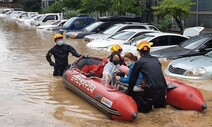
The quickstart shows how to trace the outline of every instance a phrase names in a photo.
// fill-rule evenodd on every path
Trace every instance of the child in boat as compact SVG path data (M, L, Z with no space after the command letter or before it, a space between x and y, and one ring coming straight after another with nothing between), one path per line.
M109 84L114 85L115 83L113 79L112 81L113 74L116 72L120 72L121 70L121 68L119 64L120 64L121 57L119 53L114 52L114 53L111 54L108 62L104 67L103 70L103 74L102 79L104 83L105 84Z
M116 76L116 80L127 85L128 86L130 79L130 78L132 71L135 61L137 61L137 57L135 56L130 52L124 55L124 60L125 66L126 64L129 68L129 71L127 77L124 77ZM133 91L142 91L141 85L142 83L143 77L142 73L139 73L139 76L137 81L133 89Z

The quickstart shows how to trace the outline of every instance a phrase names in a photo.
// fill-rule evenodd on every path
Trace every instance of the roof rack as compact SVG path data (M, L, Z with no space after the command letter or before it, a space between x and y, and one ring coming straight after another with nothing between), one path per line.
M101 17L97 20L102 21L119 21L134 22L141 22L141 18L140 17L130 16L103 16L105 17Z

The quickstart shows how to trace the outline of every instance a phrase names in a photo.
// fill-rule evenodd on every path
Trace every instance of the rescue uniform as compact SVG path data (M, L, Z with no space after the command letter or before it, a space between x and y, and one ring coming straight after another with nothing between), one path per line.
M166 107L165 99L167 91L167 84L165 80L164 76L161 69L161 65L159 61L156 57L151 56L149 53L145 53L135 64L132 71L128 88L128 94L131 95L138 105L139 111L142 112L148 112L153 109L152 108L154 105L154 108ZM140 71L143 75L143 79L144 85L143 87L144 91L141 98L140 96L139 99L133 92L133 88L135 85L138 78Z
M70 52L73 56L78 57L82 56L78 54L75 49L72 46L65 44L60 45L62 46L56 45L48 51L47 55L46 56L47 61L48 61L51 66L54 66L54 70L53 75L56 76L62 76L65 69L68 65L68 56ZM55 59L55 63L51 60L51 56L53 55Z

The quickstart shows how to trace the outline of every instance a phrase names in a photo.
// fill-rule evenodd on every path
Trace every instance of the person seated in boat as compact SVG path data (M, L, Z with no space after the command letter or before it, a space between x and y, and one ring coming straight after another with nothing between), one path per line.
M119 54L115 52L111 54L108 62L104 67L103 69L103 73L101 74L103 74L102 79L105 84L109 84L114 85L115 83L113 79L111 78L113 78L113 74L117 72L120 72L121 70L121 66L119 65L121 58L120 54Z
M96 66L92 69L90 71L87 75L88 76L93 76L102 77L102 74L104 66L108 63L109 60L107 60L111 58L110 57L112 53L116 53L121 55L122 49L120 45L116 44L114 44L113 46L112 44L111 50L110 48L111 54L106 58L108 59L103 59L101 63ZM123 64L123 59L121 56L121 60L119 64L119 65ZM120 73L116 74L121 76L123 77L124 75L121 71Z
M111 55L112 53L116 53L121 55L121 54L123 50L121 46L117 44L116 44L112 45L112 46L110 50L111 51ZM122 57L121 56L120 65L123 64L124 61ZM108 57L109 60L110 56L110 54Z
M118 81L122 84L123 82L126 86L124 87L128 86L130 79L130 78L132 71L135 61L137 61L137 56L135 56L130 52L124 55L124 61L125 65L127 65L129 69L128 75L125 77L116 76L116 81ZM139 76L137 81L133 89L133 91L142 91L141 84L142 86L142 79L143 81L142 77L143 77L142 73L139 73Z
M137 49L140 55L141 56L139 60L135 62L130 78L128 89L128 95L132 96L132 97L136 102L138 106L138 110L141 112L146 113L152 110L153 106L155 108L166 108L166 104L167 84L162 71L161 69L161 65L159 61L156 57L150 55L150 50L151 46L147 41L143 41L137 45ZM144 83L143 90L141 98L136 98L136 94L134 94L133 89L136 83L139 76L139 72L143 74L143 81Z

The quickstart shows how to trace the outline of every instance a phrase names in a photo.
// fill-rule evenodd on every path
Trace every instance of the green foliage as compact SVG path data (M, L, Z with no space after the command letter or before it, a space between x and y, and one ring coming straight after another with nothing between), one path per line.
M170 31L170 30L172 27L172 20L169 18L164 18L166 19L162 19L158 21L153 22L152 24L156 26L158 28L160 29L158 30L165 32Z
M27 11L31 12L40 11L41 9L41 0L21 0L21 4L23 9L25 10L23 11Z
M116 12L118 12L118 14L123 15L125 15L128 11L128 13L139 14L140 14L140 13L142 9L140 5L138 0L112 0L112 4L111 11Z
M181 19L189 16L191 7L192 6L195 4L190 1L192 0L164 0L161 2L159 2L159 6L156 6L152 8L155 10L154 14L159 15L168 16L179 17Z
M72 10L76 10L80 8L81 6L81 0L62 0L62 6L67 9Z
M61 2L60 1L56 1L56 2L52 4L47 8L43 10L42 9L42 13L59 13L63 12L63 7Z
M159 15L165 17L173 17L178 25L181 31L182 34L183 30L182 19L188 17L190 14L190 10L192 5L193 7L194 3L190 0L164 0L161 2L159 2L159 6L151 7L155 10L154 14L157 15Z
M82 0L82 5L80 9L80 12L89 13L96 12L96 11L101 13L106 12L108 11L111 5L111 0Z

